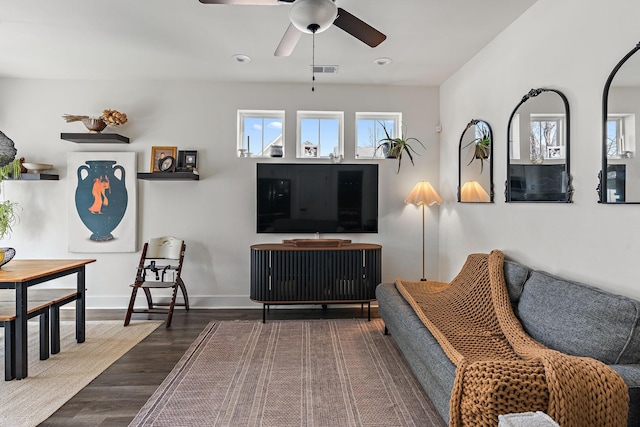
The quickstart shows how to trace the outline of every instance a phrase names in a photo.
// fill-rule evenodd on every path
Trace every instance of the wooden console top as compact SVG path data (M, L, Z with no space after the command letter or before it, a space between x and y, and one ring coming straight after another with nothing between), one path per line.
M353 243L349 240L338 241L337 239L296 239L295 241L285 240L281 243L256 244L251 246L251 250L267 250L290 251L317 250L339 251L342 250L367 250L380 249L383 247L377 244L361 243Z

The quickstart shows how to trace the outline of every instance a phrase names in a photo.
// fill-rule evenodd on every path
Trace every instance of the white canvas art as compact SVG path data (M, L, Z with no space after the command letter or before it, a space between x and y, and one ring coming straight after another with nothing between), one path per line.
M136 198L136 152L73 152L68 154L69 193L68 222L69 237L68 248L69 252L135 252L137 231Z

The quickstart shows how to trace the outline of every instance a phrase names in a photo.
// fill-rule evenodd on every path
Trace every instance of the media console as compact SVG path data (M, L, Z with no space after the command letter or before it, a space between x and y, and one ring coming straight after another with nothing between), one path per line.
M251 300L263 304L263 323L266 319L266 308L271 305L296 304L333 304L354 303L367 304L369 321L371 317L370 303L375 300L375 288L381 281L381 263L382 247L376 244L356 243L338 240L290 240L279 244L258 244L251 246Z

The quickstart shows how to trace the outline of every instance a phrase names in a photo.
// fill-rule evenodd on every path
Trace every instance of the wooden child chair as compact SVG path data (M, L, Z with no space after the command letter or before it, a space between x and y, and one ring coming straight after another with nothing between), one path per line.
M166 327L170 327L173 313L175 306L184 306L188 312L189 304L186 288L181 276L182 267L186 246L184 241L170 236L164 236L151 239L144 245L137 270L135 282L131 285L133 289L124 324L126 327L130 322L132 313L152 313L167 314ZM172 289L171 302L154 302L151 293L153 288ZM144 309L134 309L137 293L140 288L145 292L148 308ZM176 298L179 287L184 299L184 303L176 303Z

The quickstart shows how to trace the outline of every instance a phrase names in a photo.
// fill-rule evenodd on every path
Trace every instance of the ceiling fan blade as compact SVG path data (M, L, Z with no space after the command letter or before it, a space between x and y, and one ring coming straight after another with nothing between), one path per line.
M386 39L386 35L382 33L358 18L341 8L338 8L338 15L333 24L371 47L376 47Z
M198 0L204 4L218 4L241 5L277 5L281 3L291 3L296 0Z
M277 57L283 57L290 56L297 44L303 33L299 30L292 24L290 24L286 31L277 48L273 54Z

